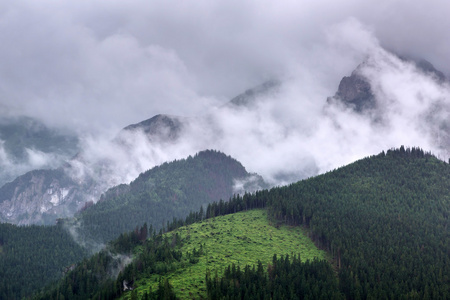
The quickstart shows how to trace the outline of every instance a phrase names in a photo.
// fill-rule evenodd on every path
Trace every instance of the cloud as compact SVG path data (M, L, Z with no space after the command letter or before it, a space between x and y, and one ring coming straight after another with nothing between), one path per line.
M440 151L434 136L447 118L448 87L435 82L408 63L400 60L385 50L427 59L446 74L450 74L450 32L441 29L449 27L450 19L444 16L450 8L446 1L315 1L253 2L231 1L198 1L194 3L158 1L146 3L139 1L40 1L5 1L0 4L0 38L3 42L0 51L0 107L3 113L24 114L38 118L51 125L75 128L83 137L84 145L83 162L79 162L77 172L99 177L109 174L104 182L127 182L141 172L164 161L183 157L208 148L221 150L241 161L250 171L259 173L275 184L325 171L354 160L402 144ZM385 107L387 123L382 126L343 107L330 107L326 115L323 111L327 97L334 95L340 80L367 58L367 64L361 70L375 88L376 97ZM172 144L151 143L138 133L128 137L133 147L125 151L110 142L121 127L149 118L159 113L189 116L192 120L180 140ZM220 106L238 93L270 79L279 79L284 83L277 95L261 96L254 108L238 111ZM107 160L110 165L108 172L97 167Z
M316 84L325 85L329 92L334 92L331 87L355 65L356 58L334 56L336 50L327 48L326 36L337 39L343 38L344 49L349 46L346 38L333 31L333 26L351 17L368 26L383 46L400 52L423 57L436 64L445 72L450 73L449 50L450 40L445 29L449 19L444 16L450 5L444 1L414 2L396 1L286 1L282 3L227 1L200 1L174 4L161 1L146 3L139 1L93 1L82 3L68 0L59 2L47 1L39 5L32 1L5 1L0 6L0 37L4 42L0 54L2 65L0 72L0 98L16 112L37 116L49 123L76 127L89 131L102 126L118 128L160 113L195 115L208 107L219 103L245 89L271 78L289 75L303 69L306 73L315 68L329 76ZM361 34L360 26L354 21L353 31L345 32L354 39L352 55L364 48L375 39Z
M66 157L66 156L56 153L45 153L35 149L25 148L25 155L23 159L18 159L10 154L5 148L4 141L0 140L0 186L15 179L17 177L33 169L55 168L59 167Z

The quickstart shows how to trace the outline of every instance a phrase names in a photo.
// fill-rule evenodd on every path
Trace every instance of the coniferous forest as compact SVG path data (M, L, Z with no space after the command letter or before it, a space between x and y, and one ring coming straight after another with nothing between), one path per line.
M58 279L84 257L88 254L81 246L76 243L65 229L60 226L27 226L21 227L9 224L0 224L0 299L20 299Z

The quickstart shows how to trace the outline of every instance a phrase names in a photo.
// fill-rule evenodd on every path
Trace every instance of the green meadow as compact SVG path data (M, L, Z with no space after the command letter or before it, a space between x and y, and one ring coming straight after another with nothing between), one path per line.
M265 267L271 262L274 254L278 256L285 255L300 255L302 260L321 259L327 259L326 252L319 250L307 236L305 230L299 227L281 226L273 226L267 218L267 212L263 209L247 211L209 219L202 222L183 227L167 234L170 238L178 232L184 244L181 248L183 258L166 276L172 285L177 296L182 299L198 298L206 298L205 275L208 270L213 275L221 275L227 266L234 263L242 269L247 265L254 265L261 261ZM158 287L160 276L156 275L142 279L137 282L138 287L135 292L140 296L146 291L155 291ZM125 294L125 299L130 298L132 293ZM202 253L194 257L193 252Z

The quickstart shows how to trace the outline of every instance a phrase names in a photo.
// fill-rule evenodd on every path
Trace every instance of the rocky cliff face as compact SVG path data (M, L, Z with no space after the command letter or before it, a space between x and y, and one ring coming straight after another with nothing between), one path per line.
M22 225L29 224L54 224L57 218L70 216L81 204L81 186L66 175L62 169L56 170L37 170L29 172L19 177L11 183L6 184L0 188L0 221Z
M367 79L362 75L360 73L358 69L354 70L351 75L352 76L347 76L342 79L339 85L338 90L333 98L329 98L328 102L335 100L336 101L341 101L342 103L358 112L361 112L372 109L376 107L376 103L374 95L372 92L371 86Z

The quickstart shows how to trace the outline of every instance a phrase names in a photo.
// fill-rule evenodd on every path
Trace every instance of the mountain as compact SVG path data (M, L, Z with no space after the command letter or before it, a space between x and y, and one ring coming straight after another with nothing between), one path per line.
M426 61L400 58L387 52L367 59L350 74L342 79L334 97L330 97L322 109L322 103L307 118L306 107L298 113L306 115L298 118L285 112L293 104L282 97L293 98L289 92L290 84L277 81L268 81L235 97L223 106L197 117L184 117L161 114L122 129L112 141L93 143L59 169L73 182L60 188L60 184L53 184L52 172L40 173L41 178L27 176L14 183L22 182L16 193L9 193L10 198L0 198L0 221L22 224L54 224L57 218L70 216L90 201L96 202L107 189L122 183L128 183L150 167L207 149L216 149L240 158L253 168L260 168L260 172L271 185L288 183L312 176L336 166L353 160L370 149L380 150L395 145L400 137L403 144L415 144L432 149L435 154L444 159L450 156L450 105L444 96L433 96L438 86L445 88L448 83L440 72ZM336 138L326 158L322 157L320 151L310 151L309 146L319 149L329 133ZM47 191L63 196L68 190L75 192L72 197L53 200L59 205L53 205ZM24 203L31 203L30 195L37 203L28 210L24 209ZM266 157L274 157L283 162L265 161ZM302 157L296 158L296 151L303 153ZM26 178L35 180L25 185ZM45 182L47 186L39 186L39 182ZM351 150L346 147L353 143ZM354 138L356 129L358 138Z
M418 148L406 148L402 146L358 161L327 173L285 186L234 197L229 200L209 204L205 212L192 213L184 221L176 220L168 226L170 233L160 235L144 226L121 236L110 244L114 251L108 249L79 266L56 286L51 287L36 299L44 299L58 296L58 291L65 297L143 298L165 293L177 297L201 298L206 291L208 298L219 298L231 295L250 295L263 294L270 298L278 294L290 299L314 291L312 298L322 294L325 299L408 299L449 299L450 262L448 254L450 250L449 220L450 202L448 194L450 187L450 165ZM334 259L324 263L306 261L307 254L302 251L301 237L279 236L286 228L304 230L320 249L327 251ZM268 262L266 256L285 253L292 244L300 253L299 259L294 252L288 257L273 256ZM132 254L133 258L127 266L114 260ZM107 271L112 266L122 266L110 278ZM79 284L92 277L94 284L88 287ZM267 251L259 250L256 258L252 250L264 246ZM265 222L260 218L263 211ZM253 261L260 258L261 263Z
M350 76L346 76L341 80L337 91L333 97L328 98L324 111L329 112L331 107L340 107L349 110L365 120L370 121L374 127L384 130L391 127L393 132L400 128L404 131L411 131L411 134L416 134L421 143L433 148L434 153L444 159L450 158L450 106L448 90L450 80L427 60L401 57L389 54L385 54L380 57L369 57L354 70ZM330 113L331 119L336 119ZM402 123L409 124L401 127Z
M33 118L21 116L23 117L2 117L0 120L0 186L20 175L28 171L38 168L58 167L64 160L68 159L77 153L79 149L77 136L73 133L60 131L49 128L41 122Z
M163 142L165 143L176 140L180 135L183 129L184 124L187 120L187 118L177 117L178 116L163 115L159 114L147 120L134 124L125 127L119 134L118 138L120 141L121 133L126 132L140 130L146 135L151 142Z
M260 85L255 87L251 89L246 90L244 93L240 94L229 101L225 106L238 108L241 107L250 107L253 105L255 105L260 97L268 97L272 96L278 92L282 84L279 80L269 80Z
M106 242L115 238L122 233L130 231L136 227L146 223L156 229L160 229L174 218L185 218L191 211L195 211L202 207L206 208L208 204L219 199L228 199L235 193L254 190L266 187L266 185L260 176L248 173L240 163L231 157L216 151L209 150L200 152L194 156L164 164L153 168L143 173L128 185L124 184L110 189L104 193L96 204L88 205L78 214L73 221L67 220L66 225L75 227L79 236L100 243Z
M360 113L367 110L374 109L376 106L376 101L370 84L366 78L361 74L358 67L356 70L354 70L350 76L346 76L340 81L338 89L336 93L333 98L328 98L328 103L330 103L336 99L345 105L351 108Z

